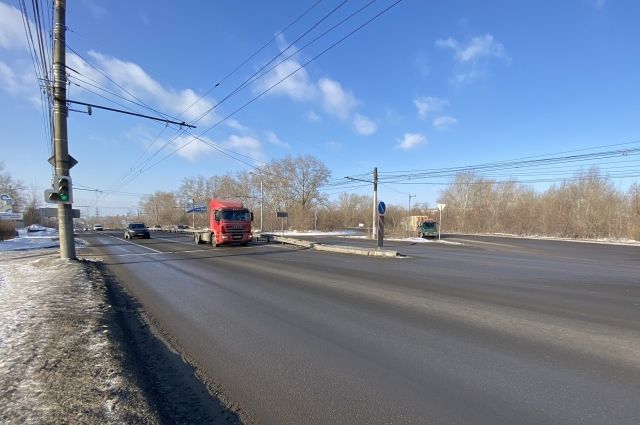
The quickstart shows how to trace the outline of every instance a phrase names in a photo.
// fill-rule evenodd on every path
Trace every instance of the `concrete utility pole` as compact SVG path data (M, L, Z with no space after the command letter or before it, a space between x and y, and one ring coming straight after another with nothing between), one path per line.
M374 174L373 185L373 204L372 227L372 239L377 240L377 224L378 216L377 209L378 199L377 195L378 185L378 171L376 166L373 172Z
M69 176L70 162L68 151L67 116L66 95L66 46L65 42L66 22L66 0L55 0L55 13L53 59L53 96L54 100L53 111L53 125L54 159L56 175ZM72 204L58 204L59 239L60 243L60 257L64 259L76 259L75 245L73 231Z

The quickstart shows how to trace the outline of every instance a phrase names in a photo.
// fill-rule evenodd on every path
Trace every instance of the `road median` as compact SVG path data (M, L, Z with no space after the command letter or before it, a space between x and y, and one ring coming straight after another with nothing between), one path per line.
M260 236L268 236L268 238L276 242L298 246L319 251L339 253L352 255L356 255L376 257L390 257L394 258L402 256L396 251L376 248L370 248L350 246L343 246L331 245L308 241L299 239L280 236L273 234L263 234Z

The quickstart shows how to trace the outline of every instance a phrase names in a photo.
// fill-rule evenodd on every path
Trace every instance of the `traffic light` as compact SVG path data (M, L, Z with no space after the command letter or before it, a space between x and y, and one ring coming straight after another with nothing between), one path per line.
M72 203L71 180L70 176L56 176L55 181L57 185L53 187L58 190L57 191L59 198L59 202L64 203Z
M69 176L55 175L53 179L53 188L50 190L45 190L45 201L48 203L55 203L72 204L72 192L71 179Z

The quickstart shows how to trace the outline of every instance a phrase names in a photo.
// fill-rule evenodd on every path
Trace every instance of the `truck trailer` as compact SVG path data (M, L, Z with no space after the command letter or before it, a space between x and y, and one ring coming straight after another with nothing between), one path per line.
M209 243L215 246L227 244L235 244L246 245L252 240L252 229L253 213L243 206L242 202L230 200L211 199L208 206L209 214L209 224L208 228L193 231L194 242L197 244Z

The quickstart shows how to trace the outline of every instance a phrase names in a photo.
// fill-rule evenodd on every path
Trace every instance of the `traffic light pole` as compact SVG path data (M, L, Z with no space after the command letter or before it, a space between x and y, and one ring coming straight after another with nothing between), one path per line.
M66 0L55 0L55 13L53 59L53 96L54 100L53 111L53 132L55 171L56 175L69 176L70 162L68 150L66 91L66 46L65 42L66 22ZM75 245L73 231L72 204L58 204L58 215L60 250L60 258L65 259L76 259Z

